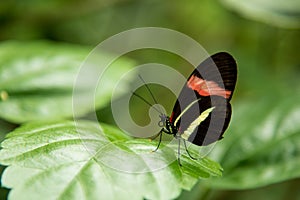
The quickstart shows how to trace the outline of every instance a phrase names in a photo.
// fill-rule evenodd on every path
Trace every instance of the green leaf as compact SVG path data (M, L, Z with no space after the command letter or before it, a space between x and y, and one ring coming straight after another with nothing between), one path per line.
M179 166L173 149L165 145L156 152L151 152L156 146L156 142L150 142L145 139L132 139L117 129L107 125L101 125L86 121L75 122L47 123L31 123L24 125L7 135L6 139L2 144L2 149L0 153L0 162L4 165L8 165L2 177L2 185L12 189L9 195L9 199L128 199L174 199L180 194L182 189L191 189L199 178L204 178L221 175L221 167L216 163L206 158L195 161L188 158L184 153L181 157L183 167ZM198 153L195 149L191 147L191 153ZM164 166L159 168L156 166Z
M230 129L226 132L225 137L216 147L213 152L213 158L220 161L224 169L223 177L209 182L210 186L223 189L243 189L260 187L294 178L300 177L300 106L299 101L300 95L294 93L294 96L288 94L282 98L275 95L271 97L266 96L259 101L246 102L234 106L234 113Z
M46 120L64 118L73 116L72 102L74 81L76 80L80 68L91 49L85 47L67 44L52 43L43 41L37 42L18 42L10 41L1 43L0 48L0 117L15 123L21 123L36 120ZM107 71L101 84L95 95L96 108L102 107L108 103L113 89L115 85L113 83L117 82L124 73L133 66L133 62L124 58L122 58L113 63ZM100 66L98 61L111 59L112 55L100 51L97 55L97 60L89 61L89 65L95 70L105 66ZM77 116L85 114L95 108L84 102L76 105L81 109L76 109ZM76 95L87 98L87 88L83 83L81 87L76 89L81 93Z
M224 4L230 8L236 11L242 15L248 18L264 22L273 25L285 28L300 28L300 2L293 0L235 0L223 0Z

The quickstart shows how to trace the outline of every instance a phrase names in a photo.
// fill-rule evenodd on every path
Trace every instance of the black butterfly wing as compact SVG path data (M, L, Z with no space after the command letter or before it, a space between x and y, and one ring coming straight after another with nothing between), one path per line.
M179 130L180 133L184 133L190 126L192 122L200 116L202 112L210 108L215 107L209 115L189 136L188 140L193 143L200 146L210 144L222 138L223 133L228 127L231 116L231 106L229 102L232 96L235 87L237 76L237 69L235 60L230 54L223 52L213 55L205 60L195 69L188 79L179 96L175 104L170 120Z

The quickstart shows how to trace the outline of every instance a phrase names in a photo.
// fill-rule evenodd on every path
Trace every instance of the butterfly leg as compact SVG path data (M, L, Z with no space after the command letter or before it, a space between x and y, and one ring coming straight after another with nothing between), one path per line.
M158 132L160 133L156 134L153 138L149 138L152 140L156 140L155 139L162 134L163 130L163 128Z
M191 155L188 150L187 148L186 141L183 139L184 144L185 148L186 151L190 158L194 160L198 160L192 156Z
M180 144L181 138L177 138L178 140L178 163L181 167L182 166L180 160Z
M160 129L162 130L157 134L159 135L155 136L154 140L155 139L159 136L159 142L155 150L151 151L154 152L156 152L158 150L161 143L162 137L162 133L164 129Z

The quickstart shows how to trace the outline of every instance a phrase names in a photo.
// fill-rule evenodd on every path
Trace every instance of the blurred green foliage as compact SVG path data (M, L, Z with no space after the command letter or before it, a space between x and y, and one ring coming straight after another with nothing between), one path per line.
M237 112L238 117L233 117L230 130L226 134L225 141L219 145L218 149L227 148L230 143L235 141L235 138L230 138L231 132L233 137L254 136L260 130L257 124L264 123L276 113L275 117L279 125L274 128L276 133L285 119L296 120L298 115L300 87L299 83L300 67L300 58L299 54L300 44L300 8L298 0L279 0L275 1L269 0L236 1L232 0L215 1L203 0L179 1L181 0L168 1L148 0L144 1L132 0L89 0L85 1L73 0L32 0L22 1L13 0L0 2L0 41L11 40L26 41L24 49L31 47L27 44L40 39L85 45L89 48L93 47L108 37L131 28L149 26L154 26L170 28L184 33L198 41L211 54L220 51L228 51L237 59L239 69L237 88L233 100L233 113ZM217 199L229 198L234 199L242 199L249 195L257 200L273 197L274 192L281 193L275 198L284 199L289 194L295 194L294 199L298 198L299 179L256 190L248 190L241 192L214 192L211 197ZM138 63L151 62L159 62L172 66L177 69L186 65L185 61L173 55L158 51L147 50L134 52L127 55ZM226 176L226 165L229 171L235 169L233 166L252 166L269 157L266 151L257 158L251 157L232 164L231 155L221 156L216 156L224 167L224 178L229 182L233 180ZM198 188L182 195L195 198L207 195L206 184L200 183ZM5 121L0 121L0 129L1 137L15 126ZM169 95L165 96L159 90L156 95L162 97L163 104L170 103ZM112 122L108 109L104 108L98 112L107 113L107 117L102 120ZM293 133L296 138L300 134L299 129L295 129ZM290 114L294 108L296 113L294 118ZM15 51L16 60L18 58L18 47ZM299 152L294 153L296 157L299 161ZM227 156L229 160L221 160ZM272 148L278 148L273 143ZM189 74L188 70L182 73ZM277 155L278 150L273 154Z
M39 120L55 120L73 117L73 106L72 102L74 93L73 92L74 84L77 79L78 73L82 63L91 50L91 49L80 45L60 44L43 41L27 41L25 42L8 41L0 43L0 93L1 97L0 106L0 116L4 119L16 123L21 123ZM110 65L110 70L105 71L106 80L101 82L101 86L94 93L96 100L96 108L104 107L110 99L114 85L112 84L128 70L134 66L134 62L128 59L122 58ZM111 54L101 52L93 62L94 66L89 63L94 73L98 68L100 61L111 58ZM82 115L90 111L91 106L81 101L78 112ZM76 89L81 97L87 95L86 84L81 84ZM121 86L125 87L126 83Z

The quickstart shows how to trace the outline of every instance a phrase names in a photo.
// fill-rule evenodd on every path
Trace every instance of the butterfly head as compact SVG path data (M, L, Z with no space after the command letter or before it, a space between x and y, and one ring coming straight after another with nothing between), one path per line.
M166 121L167 123L168 117L164 114L160 114L159 117L160 117L160 121L158 122L158 126L161 127L165 127L166 125Z

